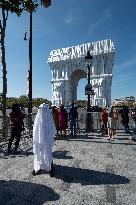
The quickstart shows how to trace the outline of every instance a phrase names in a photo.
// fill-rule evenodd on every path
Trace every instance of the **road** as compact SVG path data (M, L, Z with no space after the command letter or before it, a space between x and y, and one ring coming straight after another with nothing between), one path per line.
M0 146L0 205L41 205L43 204L54 205L109 205L113 204L120 205L136 205L136 143L130 141L130 136L118 131L113 142L108 142L107 137L94 133L90 134L80 133L77 137L73 138L69 136L56 139L53 152L55 171L55 175L52 179L48 173L41 173L40 175L34 176L30 173L33 169L32 139L26 136L21 140L20 149L20 154L7 156L5 153L7 147L7 143L5 141L1 141Z

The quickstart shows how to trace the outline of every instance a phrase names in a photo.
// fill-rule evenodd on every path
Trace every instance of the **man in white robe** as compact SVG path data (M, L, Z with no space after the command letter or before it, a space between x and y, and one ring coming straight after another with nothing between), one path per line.
M54 143L54 139L56 131L56 130L53 119L51 114L51 110L49 108L47 104L41 104L39 107L38 112L35 119L33 129L33 144L34 162L34 166L33 175L37 175L40 170L46 170L48 173L49 171L51 176L53 161L52 152L52 148Z

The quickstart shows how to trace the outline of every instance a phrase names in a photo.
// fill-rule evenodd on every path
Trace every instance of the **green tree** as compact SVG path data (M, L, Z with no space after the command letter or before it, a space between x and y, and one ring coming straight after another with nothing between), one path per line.
M2 104L3 122L3 136L5 139L6 135L6 106L7 84L7 72L6 65L5 46L5 42L6 26L8 18L8 14L9 12L18 14L16 15L19 16L20 16L23 11L27 11L31 13L35 11L38 5L38 0L0 0L0 11L2 15L1 14L0 23L0 35L1 53L1 57L2 69L3 77L2 75L3 81L3 87ZM41 0L42 5L46 7L50 6L51 2L50 0Z
M33 106L37 106L36 107L41 105L43 103L49 103L50 105L51 102L49 100L41 98L34 98L33 101Z
M35 10L37 6L37 1L27 0L3 0L1 1L0 2L0 11L2 15L1 14L0 25L0 35L1 53L2 73L4 75L2 76L3 80L3 87L2 104L3 122L3 136L5 139L6 135L6 120L7 122L6 115L6 106L7 84L7 73L6 64L5 47L5 42L6 26L8 18L8 15L9 11L13 13L16 13L19 17L23 11L24 10L31 12L35 11Z
M16 102L17 102L18 98L12 97L8 98L7 97L6 106L7 107L11 109L12 108L12 104Z
M17 103L21 105L20 106L27 108L28 108L28 99L26 95L22 95L18 98L14 97L11 97L7 98L6 104L6 108L7 107L11 109L13 104L13 103ZM33 108L35 106L37 107L43 103L46 103L51 104L51 101L48 100L43 98L33 98L33 106L32 104Z
M80 107L85 108L87 105L87 101L85 100L77 100L77 105Z
M18 99L18 104L19 104L23 107L28 107L28 99L26 95L21 95Z

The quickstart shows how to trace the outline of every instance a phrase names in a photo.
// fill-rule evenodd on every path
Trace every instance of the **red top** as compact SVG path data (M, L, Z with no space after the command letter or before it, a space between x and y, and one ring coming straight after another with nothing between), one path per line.
M11 126L14 127L21 128L23 124L23 119L25 118L25 114L24 114L21 112L15 113L11 112L10 115Z
M102 122L107 123L108 119L108 113L107 112L103 112L101 118L102 118Z

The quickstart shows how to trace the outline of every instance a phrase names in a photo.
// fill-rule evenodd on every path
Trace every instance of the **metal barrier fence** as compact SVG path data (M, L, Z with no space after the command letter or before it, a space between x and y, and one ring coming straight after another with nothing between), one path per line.
M83 109L81 111L81 108L78 112L78 116L77 127L78 130L85 130L86 128L86 122L87 118L86 120L87 115L87 111ZM91 112L92 122L94 123L92 123L94 131L95 130L100 130L101 126L101 123L99 119L100 119L100 113L98 112Z
M86 119L87 113L86 109L80 108L78 110L77 130L77 131L86 130ZM91 112L91 115L93 119L93 129L96 131L100 131L102 126L101 122L100 121L100 112ZM117 122L117 126L116 129L119 130L124 130L123 124L122 123L122 119L120 115L119 114ZM28 117L27 115L24 121L25 132L28 133L28 125L29 125L28 121ZM9 119L7 116L7 136L9 136L11 131L10 122L9 123ZM131 113L129 113L129 129L132 130L133 125L133 121L131 117ZM0 133L2 136L2 116L0 116ZM35 117L37 113L36 112L32 114L32 121L34 124ZM68 121L68 127L70 127L70 123Z
M27 114L24 120L24 129L23 134L24 134L28 135L29 133L28 127L29 128L28 116ZM6 136L10 136L11 131L11 127L9 118L7 115L6 129ZM0 116L0 137L2 137L2 133L3 121L3 116ZM37 113L33 113L32 116L32 126L33 124Z
M78 110L78 116L77 129L84 130L82 129L86 129L86 121L87 111L85 109L82 109ZM102 124L100 121L100 112L91 112L91 115L93 119L93 129L97 131L101 130ZM119 130L124 130L124 127L122 123L122 119L121 115L118 115L118 117L116 129ZM131 130L133 126L133 121L131 115L131 113L129 113L129 129Z

